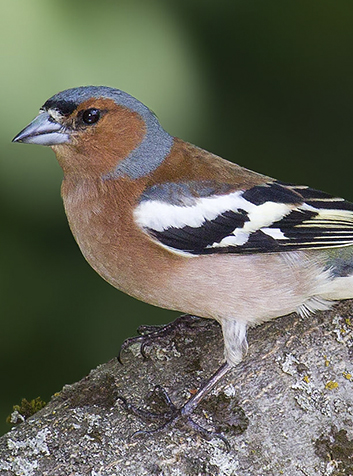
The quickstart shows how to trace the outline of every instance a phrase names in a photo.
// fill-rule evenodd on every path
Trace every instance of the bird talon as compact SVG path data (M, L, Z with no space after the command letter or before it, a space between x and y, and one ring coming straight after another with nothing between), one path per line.
M158 420L164 419L165 420L170 417L170 413L155 413L138 407L130 403L123 397L120 396L116 399L121 401L120 402L125 410L130 414L132 414L142 419L143 420L151 421L152 422Z
M220 433L219 433L215 431L208 430L196 422L189 416L187 418L187 425L189 426L197 433L205 439L209 441L214 438L216 438L220 439L224 443L227 450L228 451L230 451L231 447L231 446L227 438Z
M195 325L195 324L206 320L193 315L185 314L180 316L170 323L160 326L140 325L137 330L139 335L137 336L126 339L121 346L117 359L123 366L122 357L122 353L133 344L137 343L141 343L140 348L140 353L144 360L148 360L149 358L146 349L156 342L160 341L166 337L172 338L179 332L192 329ZM207 324L209 324L210 320L207 320Z
M168 426L181 420L185 421L184 425L190 428L205 439L209 440L213 438L218 438L222 440L228 450L230 449L230 445L227 439L221 434L215 431L211 431L204 428L192 419L191 415L198 404L203 398L231 368L226 362L213 375L198 391L195 395L188 400L184 405L179 408L174 404L166 390L160 385L156 385L153 390L163 401L167 408L166 412L160 413L156 413L146 410L138 408L133 405L128 403L124 397L118 397L123 404L124 408L130 413L142 419L151 422L159 421L162 422L158 427L151 430L139 430L132 435L133 436L145 434L146 435L152 434L162 430Z
M133 433L132 434L130 437L132 439L139 436L143 435L147 436L148 435L152 435L156 433L165 429L174 422L174 418L173 420L170 420L161 425L156 428L149 430L138 430Z
M227 438L218 432L208 430L196 422L188 415L184 415L181 410L183 408L177 408L173 403L164 388L158 385L154 388L157 392L161 391L161 395L165 400L172 411L158 414L138 408L133 405L128 403L124 397L117 397L121 401L125 409L128 413L133 414L144 420L152 422L156 420L163 420L165 421L155 428L148 430L143 430L145 429L138 430L131 434L130 439L144 435L145 436L151 435L164 430L169 426L176 424L180 420L185 420L183 426L188 427L203 438L209 441L214 438L220 439L224 444L227 451L230 451L231 447Z
M169 396L169 395L165 389L165 388L160 385L156 385L154 389L155 392L159 394L159 395L172 412L174 412L178 411L177 407L174 404Z

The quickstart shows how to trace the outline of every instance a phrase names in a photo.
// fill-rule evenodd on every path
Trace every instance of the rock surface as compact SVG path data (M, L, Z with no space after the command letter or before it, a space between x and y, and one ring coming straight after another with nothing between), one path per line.
M179 332L172 338L166 337L146 348L148 360L142 359L137 343L123 351L123 366L115 359L97 368L81 381L64 388L47 406L0 438L0 476L69 476L129 476L133 475L184 476L202 475L233 476L300 476L326 476L353 475L353 301L345 301L328 311L302 319L292 314L263 325L249 331L249 353L247 358L229 374L209 398L202 402L197 411L197 421L207 428L215 428L226 436L230 449L218 437L207 441L191 430L181 420L159 432L129 438L137 430L154 428L156 423L147 423L128 413L117 397L121 396L141 407L164 412L165 404L153 389L158 383L165 388L175 404L180 405L215 371L222 361L223 344L220 327L211 321L199 321L187 332Z

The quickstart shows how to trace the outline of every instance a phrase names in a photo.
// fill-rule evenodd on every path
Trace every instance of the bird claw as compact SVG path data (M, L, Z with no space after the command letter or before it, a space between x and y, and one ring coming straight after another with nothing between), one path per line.
M193 411L206 394L211 390L220 379L230 368L228 364L224 364L186 404L179 408L175 406L165 389L159 385L154 386L154 392L161 400L160 404L165 407L166 410L158 413L141 408L129 403L125 397L119 396L118 399L127 412L149 423L158 423L155 428L147 430L139 430L133 433L129 438L134 438L143 435L151 435L163 430L170 426L182 421L184 425L200 435L204 439L209 440L216 438L220 439L224 444L227 450L231 449L227 439L223 435L216 431L211 431L204 428L190 417ZM118 358L119 362L122 363L121 358L122 353L131 345L137 343L141 343L140 352L144 359L147 359L146 348L154 343L159 341L166 337L173 337L178 333L185 331L200 330L200 326L214 325L215 321L186 314L180 316L174 321L164 326L156 326L144 325L137 328L140 335L128 339L122 344Z
M158 385L154 388L154 392L158 392L158 396L162 398L168 409L167 411L160 413L153 412L139 408L127 402L126 398L119 396L118 398L127 412L136 416L143 420L150 422L154 422L159 421L160 423L157 427L149 430L137 430L129 437L132 439L136 437L152 435L163 430L172 425L178 422L178 420L183 420L183 425L189 428L199 435L203 438L209 441L214 438L220 439L224 444L228 452L231 448L230 445L226 437L215 431L211 431L206 429L192 419L189 414L184 414L183 410L184 406L179 408L175 406L165 389L162 386Z
M174 414L178 413L178 409L173 403L164 388L159 385L156 385L153 392L158 393L159 398L160 396L168 409L165 413L157 413L147 410L145 410L134 405L129 403L125 397L119 396L117 398L121 403L127 412L136 416L144 420L153 422L154 421L163 419L168 421Z
M196 422L189 416L187 418L187 426L188 426L195 432L208 441L212 440L213 438L217 438L221 440L224 444L226 448L227 451L230 451L231 449L230 443L226 437L216 431L212 431L206 429Z
M171 323L161 326L142 325L136 330L140 335L126 339L121 346L118 356L118 360L122 365L122 353L133 344L137 343L141 343L140 352L144 360L148 360L148 356L146 352L147 347L151 346L154 342L159 341L167 337L174 337L179 332L186 330L190 331L193 328L195 328L195 324L206 320L189 314L185 314L180 316Z

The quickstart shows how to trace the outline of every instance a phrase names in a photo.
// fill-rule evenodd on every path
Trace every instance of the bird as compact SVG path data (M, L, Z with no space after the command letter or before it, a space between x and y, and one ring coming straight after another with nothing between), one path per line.
M248 352L247 333L248 328L293 312L308 318L312 312L330 308L336 301L353 298L353 204L343 199L309 187L285 183L245 168L171 135L164 130L156 116L149 108L126 92L106 86L82 86L57 93L45 102L36 118L14 138L14 142L45 145L52 148L63 171L62 198L71 231L84 257L99 275L116 288L138 299L153 305L216 321L221 325L224 342L224 361L220 367L179 410L171 413L185 416L193 425L192 413L200 402Z

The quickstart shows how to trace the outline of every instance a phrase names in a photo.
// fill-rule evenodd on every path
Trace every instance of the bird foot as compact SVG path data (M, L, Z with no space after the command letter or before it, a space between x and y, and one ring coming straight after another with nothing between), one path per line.
M127 402L127 400L123 397L119 396L118 399L127 412L134 415L147 422L158 422L158 426L150 430L139 430L133 433L130 438L134 438L140 436L152 435L178 423L182 423L182 425L188 427L203 438L209 441L214 438L220 439L224 444L227 450L230 451L230 445L226 437L216 431L208 430L191 418L190 413L186 404L179 408L175 406L165 389L162 386L158 385L154 389L154 393L163 401L166 411L158 413L139 408Z
M206 319L186 314L185 314L180 316L172 322L166 325L160 326L143 325L138 327L137 331L140 335L125 340L121 346L118 357L119 362L122 363L122 353L133 344L137 343L141 343L140 352L144 360L148 359L146 349L154 343L160 341L166 337L173 337L177 334L187 330L189 332L193 329L198 329L200 323L204 323Z

